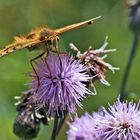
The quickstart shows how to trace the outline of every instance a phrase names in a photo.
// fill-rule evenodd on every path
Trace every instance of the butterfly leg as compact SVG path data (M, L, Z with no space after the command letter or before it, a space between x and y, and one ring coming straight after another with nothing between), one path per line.
M62 71L62 62L59 54L63 54L65 52L59 52L58 49L57 44L57 40L54 40L53 43L54 50L51 50L52 52L57 54L60 64L60 71Z
M46 52L44 52L42 53L36 57L30 60L30 63L35 74L37 78L37 83L38 81L36 92L38 91L40 84L39 77L36 71L33 63L38 59L43 56Z

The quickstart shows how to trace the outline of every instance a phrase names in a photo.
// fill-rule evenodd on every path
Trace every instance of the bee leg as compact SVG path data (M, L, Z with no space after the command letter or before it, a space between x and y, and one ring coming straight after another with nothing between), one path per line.
M34 62L45 54L47 52L44 52L42 53L36 57L30 60L30 63L35 74L37 78L38 83L37 86L36 93L38 91L40 84L39 77L37 73L33 64L33 62Z

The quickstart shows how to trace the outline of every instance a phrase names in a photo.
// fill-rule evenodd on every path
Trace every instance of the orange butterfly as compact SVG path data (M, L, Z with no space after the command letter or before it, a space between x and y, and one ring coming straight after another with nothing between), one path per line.
M0 57L2 57L6 55L21 49L26 48L30 50L34 50L39 49L43 50L44 52L53 51L56 46L56 42L57 43L59 39L59 35L63 34L64 32L78 28L82 26L83 26L94 23L97 19L101 18L101 16L99 16L92 19L82 22L66 26L58 29L53 29L55 30L48 28L41 28L34 30L31 32L26 36L22 36L22 35L14 37L14 40L12 44L8 45L3 49L0 50Z

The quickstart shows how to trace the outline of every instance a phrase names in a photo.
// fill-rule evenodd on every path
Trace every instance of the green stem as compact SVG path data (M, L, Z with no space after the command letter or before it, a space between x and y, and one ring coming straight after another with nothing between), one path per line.
M56 135L57 137L66 119L67 115L68 114L65 114L63 119L62 117L57 128Z
M54 124L52 133L51 138L50 140L55 140L56 138L56 134L58 123L58 119L57 116L54 120Z
M121 85L120 92L120 100L123 101L124 100L126 95L125 96L127 82L129 75L132 65L135 54L137 49L138 43L138 36L137 33L134 37L134 39L132 45L130 54L128 60L125 70Z

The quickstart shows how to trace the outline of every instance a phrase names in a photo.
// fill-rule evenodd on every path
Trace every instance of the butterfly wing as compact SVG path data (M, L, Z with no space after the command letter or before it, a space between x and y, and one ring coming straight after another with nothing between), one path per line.
M33 45L38 43L40 41L36 39L27 39L27 38L23 36L18 36L20 37L16 37L15 36L14 41L13 43L8 45L3 49L0 50L0 57L2 57L9 54L21 49L29 47L29 48L33 46Z

